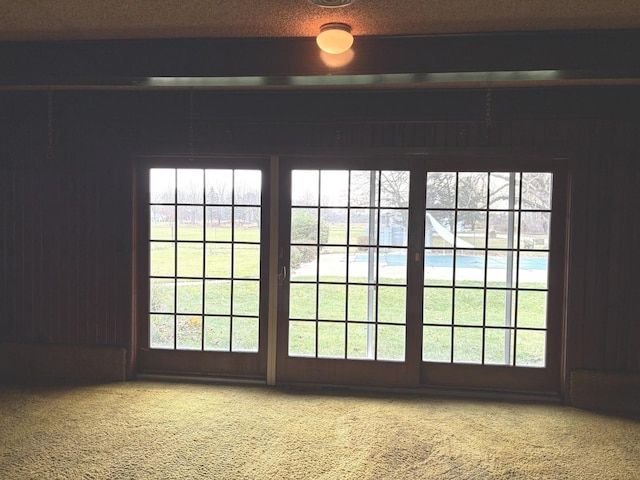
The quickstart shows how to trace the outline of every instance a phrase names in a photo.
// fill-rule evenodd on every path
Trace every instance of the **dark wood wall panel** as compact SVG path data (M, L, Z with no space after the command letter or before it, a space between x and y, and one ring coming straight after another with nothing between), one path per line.
M568 320L565 331L566 341L569 347L565 353L565 360L568 368L578 368L585 365L584 356L586 340L585 334L590 330L586 324L587 307L586 303L587 275L587 236L589 221L592 215L588 207L589 203L588 189L590 176L590 170L589 161L591 149L591 126L583 121L578 127L572 128L567 143L575 158L580 160L575 162L572 169L571 182L570 216L571 228L569 242L570 248L568 254L568 279L566 291L566 315Z
M584 165L578 165L574 179L573 232L571 244L573 255L570 274L569 345L576 350L575 365L581 368L621 371L629 370L640 371L637 352L639 346L640 314L639 286L636 273L640 267L636 253L638 242L636 231L640 222L637 181L640 158L636 140L640 133L639 124L598 122L592 125L585 138L586 147Z
M2 138L2 184L3 188L2 267L2 340L12 342L102 345L126 344L130 319L130 221L131 170L128 155L116 155L117 162L108 161L116 145L106 132L78 122L66 123L61 111L58 115L55 130L55 158L46 158L47 126L41 119L47 116L44 109L32 121L19 125L3 123Z
M584 319L584 340L583 367L588 368L595 368L599 365L604 365L604 341L606 337L606 303L595 299L601 300L606 293L605 275L608 270L607 253L601 249L608 243L607 220L611 207L606 205L606 193L611 187L603 188L610 159L606 151L606 132L599 126L595 126L590 133L591 146L588 152L590 163L587 191L587 200L588 222L586 230L580 234L587 245L587 263L585 295L586 309ZM579 204L574 208L582 208ZM597 216L597 222L593 221ZM574 241L580 241L577 237Z
M490 152L494 149L554 153L572 158L570 253L567 292L567 367L640 372L640 193L640 125L629 103L640 105L640 94L570 90L571 95L558 91L494 91L489 129L486 121L484 92L441 92L325 93L239 93L199 92L194 95L194 111L189 111L190 92L55 92L54 103L55 158L47 160L47 95L43 93L7 93L0 95L1 226L0 231L1 341L128 346L131 334L132 182L134 153L190 153L193 144L193 153L308 153L397 152L403 149ZM616 104L625 112L625 118L616 118Z

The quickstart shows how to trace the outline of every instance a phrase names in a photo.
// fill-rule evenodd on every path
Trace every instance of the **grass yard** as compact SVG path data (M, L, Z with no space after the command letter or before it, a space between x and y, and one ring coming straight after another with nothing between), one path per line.
M215 243L189 243L189 241L232 242L231 227L179 227L177 250L171 240L174 234L167 225L155 225L152 229L150 256L151 277L192 277L188 278L151 278L151 345L156 348L173 348L174 339L179 349L201 349L227 351L257 351L259 332L259 275L260 233L257 227L235 227L233 240L254 243L250 244ZM542 289L538 291L496 289L488 290L468 288L475 286L483 286L483 282L469 280L456 282L455 287L445 280L429 279L424 289L423 328L423 359L433 361L454 362L487 363L503 363L505 343L510 344L509 361L513 363L514 347L517 365L544 365L546 306L546 284L529 282L526 287ZM289 353L295 355L363 359L368 358L367 345L369 335L374 339L377 359L403 360L405 347L406 289L401 285L378 285L373 309L377 314L378 325L368 324L367 291L366 278L349 278L349 284L336 285L329 282L345 282L345 278L325 276L317 287L312 277L296 276L290 287ZM514 324L516 310L518 327L541 330L518 330L515 334L505 324L509 295L513 306L510 322ZM346 230L331 229L328 242L345 242ZM504 287L504 283L489 282L488 287ZM402 281L388 279L391 284Z

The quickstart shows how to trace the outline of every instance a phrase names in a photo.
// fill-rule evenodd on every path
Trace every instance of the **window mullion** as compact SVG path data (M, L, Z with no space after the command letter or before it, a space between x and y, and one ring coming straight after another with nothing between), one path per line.
M509 172L508 203L507 255L507 261L505 303L505 339L503 359L505 364L510 364L510 356L512 340L511 328L512 324L511 320L513 312L513 293L514 281L513 277L514 257L515 215L515 208L516 172Z
M406 318L406 340L407 360L410 366L419 365L422 358L422 329L424 286L424 260L426 193L426 171L423 165L410 170L410 176L408 214L407 275Z

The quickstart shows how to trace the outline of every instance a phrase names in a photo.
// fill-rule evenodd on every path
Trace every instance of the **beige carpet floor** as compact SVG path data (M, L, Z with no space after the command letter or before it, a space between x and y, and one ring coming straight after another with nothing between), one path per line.
M640 422L561 406L505 402L436 398L419 395L284 389L250 386L145 382L143 381L92 386L0 386L0 477L4 479L483 479L640 479Z

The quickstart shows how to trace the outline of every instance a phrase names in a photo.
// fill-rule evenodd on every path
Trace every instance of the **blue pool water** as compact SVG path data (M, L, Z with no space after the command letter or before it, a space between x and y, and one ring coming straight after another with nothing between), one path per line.
M547 257L525 257L519 259L519 265L521 269L534 270L547 270ZM455 265L459 268L479 268L484 269L485 263L485 258L478 256L457 256ZM427 255L425 258L425 265L432 267L453 267L453 256L449 255ZM507 261L506 257L487 257L487 267L490 269L506 269Z
M471 268L484 269L486 259L482 256L458 255L456 258L456 268ZM425 255L425 266L430 267L434 267L453 268L453 255ZM547 257L525 257L520 259L520 269L531 270L547 270ZM381 261L386 262L387 265L396 266L406 265L406 256L399 254L381 254ZM497 257L488 257L488 262L487 267L490 269L505 269L507 264L507 257ZM362 254L355 257L355 261L367 261L367 255Z

